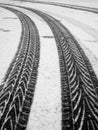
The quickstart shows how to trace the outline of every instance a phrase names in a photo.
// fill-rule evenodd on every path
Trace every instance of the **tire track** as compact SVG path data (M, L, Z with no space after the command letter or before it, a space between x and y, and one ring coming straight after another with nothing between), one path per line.
M19 18L21 22L22 26L22 34L21 39L18 50L11 64L10 68L9 68L4 80L4 85L0 93L0 129L3 130L7 129L8 130L22 130L26 129L26 127L30 111L30 108L33 100L35 87L37 76L38 67L39 61L39 38L38 31L35 25L28 16L14 9L7 7L2 7L9 10L15 13Z
M40 1L36 1L26 0L27 2L34 3L44 4L49 5L61 7L72 9L83 11L87 11L93 13L98 14L98 8L96 8L84 6L75 5L71 4L60 3L56 2L58 3L54 2L50 2Z
M98 92L97 88L98 84L98 81L90 63L84 52L78 43L71 34L59 21L48 15L40 11L34 9L24 8L32 11L40 16L47 22L51 29L55 37L57 45L59 56L60 65L61 77L61 84L62 104L62 130L88 130L92 129L93 130L97 130L98 128Z

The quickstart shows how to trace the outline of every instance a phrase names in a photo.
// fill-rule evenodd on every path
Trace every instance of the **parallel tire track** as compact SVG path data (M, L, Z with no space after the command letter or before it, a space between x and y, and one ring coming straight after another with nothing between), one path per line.
M31 20L29 17L24 14L23 13L11 8L7 7L2 7L9 10L15 13L19 18L21 22L22 26L22 33L21 40L19 45L18 50L9 68L4 80L4 85L1 90L0 95L0 130L22 130L26 129L28 119L30 111L30 108L33 100L35 87L37 76L39 60L39 53L40 49L39 44L39 38L38 31L35 25Z
M98 8L89 7L85 6L74 5L61 3L56 2L58 3L54 2L51 2L41 1L37 1L25 0L31 3L37 3L49 5L54 5L55 6L67 8L72 9L73 9L77 10L75 9L85 11L98 14Z
M40 16L47 22L51 29L55 37L57 45L59 56L60 65L61 77L61 84L62 104L62 130L98 130L98 88L97 90L98 85L98 81L90 63L83 50L78 43L71 34L59 21L48 15L40 11L34 9L24 8L32 11Z

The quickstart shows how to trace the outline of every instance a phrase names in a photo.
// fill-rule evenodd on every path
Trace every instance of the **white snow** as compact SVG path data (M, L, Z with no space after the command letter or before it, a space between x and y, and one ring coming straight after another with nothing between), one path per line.
M8 67L9 67L9 65L14 56L18 46L20 38L21 27L20 22L16 16L15 14L11 13L11 12L6 10L2 8L0 8L0 82L2 82L2 78L3 79Z
M31 112L28 125L28 130L33 130L31 129L38 130L60 130L61 124L61 98L60 79L60 73L59 66L58 55L54 38L52 39L43 38L41 37L41 46L40 61L39 65L38 78L35 92L34 101L31 110ZM49 27L41 22L40 23L40 24L37 24L37 21L36 24L39 25L40 33L41 36L52 36L53 35L50 30Z
M62 3L66 4L69 4L76 5L89 7L98 8L98 0L28 0L29 1L33 2L34 1L34 2L37 1L43 1L41 2L45 1L43 2L50 2L61 3L64 4ZM21 2L25 2L26 0L1 0L0 3L12 3L10 4L15 3L16 4Z
M50 29L46 23L39 17L31 13L28 12L30 11L22 11L25 12L31 16L33 17L31 17L36 24L39 31L40 39L40 60L39 67L37 84L36 86L34 99L29 120L28 126L28 130L33 130L31 129L38 130L60 130L61 128L61 99L60 101L61 97L60 81L60 77L59 62L57 49L54 38L50 39L51 38L44 38L44 36L53 36L53 35Z
M36 24L39 32L40 38L40 59L37 84L36 85L35 94L33 104L31 108L31 113L29 119L28 126L28 130L33 130L31 129L38 130L50 130L48 129L55 130L60 130L61 128L61 97L60 74L59 61L57 49L54 38L45 38L48 36L53 36L53 35L48 25L44 22L43 23L43 19L36 15L31 13L30 11L27 11L17 8L21 11L25 12L29 17L33 19L33 20Z
M36 9L40 10L53 16L62 22L65 26L65 27L69 29L70 31L75 37L79 42L83 48L90 61L93 66L93 68L98 76L98 50L97 52L98 46L98 14L96 14L88 12L77 10L69 9L60 7L56 7L49 5L36 4L27 2L25 4L24 2L22 6L32 7Z
M57 19L60 20L60 23L61 21L64 26L68 28L70 32L74 35L76 39L79 43L85 52L90 61L92 65L94 70L95 70L96 75L98 76L98 66L97 68L98 64L98 23L97 25L96 23L96 21L98 18L97 14L95 18L93 15L92 19L92 22L90 23L89 21L87 25L86 21L87 23L86 16L84 15L82 15L82 11L80 17L78 17L77 16L78 20L75 19L77 17L72 18L70 18L71 16L69 15L70 17L60 14L62 13L57 14L57 11L56 13L52 13L52 11L50 12L46 12L49 14L53 16ZM84 18L83 17L81 22L80 23L81 17L81 15L85 17ZM89 16L90 16L90 14L88 14ZM87 20L90 21L90 19ZM96 24L96 26L94 26L95 24ZM91 17L92 15L91 13Z
M37 0L40 1L49 2L61 3L64 4L62 3L66 4L69 4L82 6L91 7L98 8L98 0ZM29 0L32 1L34 0ZM36 0L35 0L35 1L36 1Z
M54 38L47 38L43 36L53 36L53 35L49 27L42 18L41 18L35 14L23 9L19 9L22 11L26 13L35 23L39 31L40 37L40 59L38 77L35 93L33 104L31 108L31 111L27 128L27 130L33 130L31 129L38 130L61 130L61 103L60 74L59 61L57 49L56 44ZM51 15L57 19L72 33L79 43L83 49L85 53L89 59L94 69L97 76L98 76L98 22L98 14L77 10L76 10L49 5L48 5L26 2L15 1L11 0L7 2L5 0L1 0L1 2L15 4L28 7L34 8L42 11ZM12 30L8 32L2 32L2 30L0 30L0 47L2 48L2 51L0 51L0 57L2 54L2 58L0 60L0 73L4 75L5 71L8 67L8 65L14 55L15 51L16 51L20 36L21 27L18 19L1 19L3 18L5 13L5 17L16 17L16 16L3 9L0 9L0 24L1 28L8 30ZM82 2L79 0L51 0L54 1L68 3L86 6L98 7L97 0L93 0L93 2L90 0L85 0L87 1L82 0ZM10 49L8 54L7 50ZM6 60L4 60L3 62L4 56ZM5 70L3 69L5 64ZM12 36L12 32L13 34L13 39ZM6 21L9 20L9 22ZM16 29L19 28L19 30ZM15 45L12 44L15 43ZM11 46L8 45L11 44Z

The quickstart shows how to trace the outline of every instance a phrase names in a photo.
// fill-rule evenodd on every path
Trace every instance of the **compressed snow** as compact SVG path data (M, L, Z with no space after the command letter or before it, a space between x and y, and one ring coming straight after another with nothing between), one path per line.
M61 93L60 76L59 59L57 49L57 47L55 43L54 37L49 27L46 23L47 22L43 22L43 19L36 15L31 13L30 11L27 11L23 9L21 9L17 8L21 11L22 11L30 17L35 22L39 32L40 38L40 59L38 73L38 77L35 92L34 99L33 103L31 107L31 111L27 128L29 130L33 130L31 129L38 130L50 130L48 129L55 130L60 130L61 128ZM49 37L50 35L50 39Z
M18 46L20 38L21 27L20 22L16 16L16 15L7 10L6 10L2 8L0 8L0 84L3 78L4 78L5 72L6 72L8 67L9 67L9 65L11 62L14 56Z
M59 62L58 54L56 44L52 33L50 29L43 19L36 15L28 11L23 10L25 9L19 9L22 11L32 18L33 21L35 22L40 34L40 59L38 75L37 83L36 87L35 92L33 103L31 107L31 111L28 123L27 130L61 130L61 94ZM34 8L42 11L51 15L57 19L68 28L77 40L83 49L85 53L89 59L98 77L98 50L97 52L98 46L98 14L83 11L64 8L50 5L39 4L35 3L16 1L8 1L8 3L15 4L28 7ZM1 74L5 74L4 67L5 64L5 70L6 70L14 54L17 49L17 45L18 45L21 27L18 19L4 19L3 21L1 20L0 29L1 40L0 43L4 43L0 45L3 51L1 51L0 53L2 52L2 59L7 59L5 60L0 60L1 65L0 72ZM85 6L91 6L91 2L84 2L85 1L80 2L79 0L74 0L76 2L72 3L73 0L68 1L69 0L59 0L51 0L53 1L75 4L83 5L83 3L85 3ZM3 16L4 18L4 9L0 9L0 17ZM13 13L6 13L5 15L6 17L10 17L12 18ZM91 7L96 7L98 3L94 0L92 5L94 5ZM15 36L15 38L13 34L13 40L12 37L12 31ZM5 0L2 0L2 1L7 3ZM17 18L16 17L15 14L13 17ZM8 54L8 49L9 49L10 54L9 52ZM5 21L9 20L9 22ZM19 28L19 30L16 29ZM4 44L5 42L6 46ZM12 44L15 43L14 45Z

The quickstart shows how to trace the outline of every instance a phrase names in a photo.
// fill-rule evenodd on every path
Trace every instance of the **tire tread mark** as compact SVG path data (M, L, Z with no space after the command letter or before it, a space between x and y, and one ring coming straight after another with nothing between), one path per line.
M3 7L15 13L19 18L22 24L23 31L22 38L23 38L21 41L21 49L17 52L18 57L16 61L15 59L15 63L11 69L11 70L7 77L5 81L6 81L2 90L0 94L0 99L2 100L1 104L0 108L2 108L2 115L0 115L0 129L2 130L6 129L15 130L22 130L26 129L28 119L32 102L33 101L34 93L31 95L29 93L29 87L30 87L32 91L32 88L35 89L35 86L37 77L39 60L39 53L40 49L39 44L39 38L38 31L35 25L31 19L27 16L21 12L9 7ZM29 108L28 113L26 113L24 108ZM8 99L6 99L7 93L7 89L8 91ZM2 95L4 95L4 98L2 99ZM28 99L31 99L30 102ZM28 98L30 96L29 95L32 97ZM5 102L4 104L2 103Z
M32 11L40 16L47 22L51 29L55 37L58 49L59 59L60 63L61 75L61 86L62 92L61 90L62 96L62 130L85 130L86 127L88 130L92 128L92 130L97 130L98 128L98 92L97 88L98 84L98 80L94 72L90 63L83 50L78 43L67 29L59 22L51 16L48 15L40 11L34 9L26 8L25 9Z

